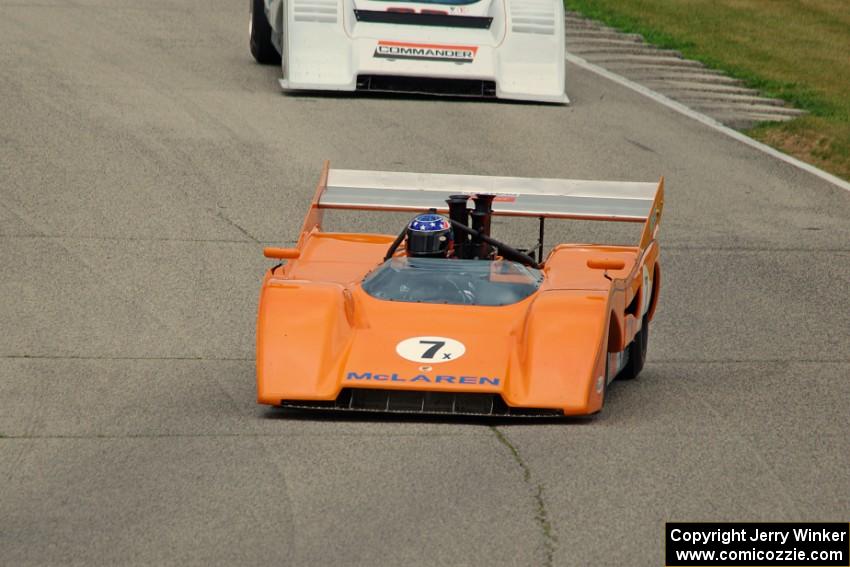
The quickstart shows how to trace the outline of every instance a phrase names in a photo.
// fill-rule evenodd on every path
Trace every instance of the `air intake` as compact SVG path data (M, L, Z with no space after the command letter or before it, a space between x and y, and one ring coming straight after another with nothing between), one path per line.
M385 92L392 92L446 96L484 98L491 98L496 96L496 83L491 81L460 79L450 79L373 75L359 75L357 79L357 89L362 91Z
M293 7L294 18L296 22L337 23L338 0L294 0Z
M342 390L336 400L328 401L315 401L285 400L281 402L281 406L291 408L332 411L349 411L418 414L514 417L563 417L563 411L551 409L521 408L507 406L499 394L457 393L348 388Z
M538 34L543 35L554 35L555 31L555 11L552 3L548 1L544 2L537 0L513 0L510 4L511 28L514 33Z
M360 10L354 9L356 21L404 25L433 26L439 27L460 28L489 29L492 22L493 17L457 16L459 15L382 11Z

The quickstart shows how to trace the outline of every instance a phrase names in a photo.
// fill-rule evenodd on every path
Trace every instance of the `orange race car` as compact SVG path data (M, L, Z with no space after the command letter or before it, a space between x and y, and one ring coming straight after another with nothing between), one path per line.
M612 182L335 170L326 163L296 248L265 248L265 257L288 261L267 271L262 285L257 326L257 386L259 403L292 408L443 414L515 416L555 416L592 414L602 409L607 385L616 377L628 379L638 376L645 362L649 328L657 303L660 284L659 248L656 238L663 205L663 183ZM642 236L637 246L558 244L542 259L545 218L643 222ZM323 232L322 219L324 209L353 209L377 211L410 211L415 216L398 235ZM489 236L492 215L539 217L540 237L535 250L518 250Z

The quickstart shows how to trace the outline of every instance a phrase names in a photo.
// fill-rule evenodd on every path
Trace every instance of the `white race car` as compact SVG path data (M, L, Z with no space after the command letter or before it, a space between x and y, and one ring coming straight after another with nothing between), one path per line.
M253 55L259 63L282 64L281 86L284 90L389 91L528 100L563 104L568 102L565 90L564 8L561 0L251 0L250 46Z

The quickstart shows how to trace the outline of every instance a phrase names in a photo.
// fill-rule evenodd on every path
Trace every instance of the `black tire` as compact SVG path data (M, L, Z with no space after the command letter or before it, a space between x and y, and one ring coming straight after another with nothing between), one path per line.
M251 0L250 27L250 49L251 53L257 62L261 64L281 64L281 57L272 43L272 29L265 15L263 0Z
M648 346L649 332L649 321L647 316L644 315L641 329L637 334L632 342L629 346L628 361L626 365L617 377L618 379L627 380L631 380L637 378L644 366L646 359Z

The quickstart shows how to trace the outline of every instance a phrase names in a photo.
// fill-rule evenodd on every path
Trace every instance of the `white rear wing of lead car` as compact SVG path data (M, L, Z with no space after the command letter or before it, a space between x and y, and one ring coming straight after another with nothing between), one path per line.
M328 209L423 212L433 208L441 212L449 211L446 201L451 195L494 194L493 215L645 223L639 247L645 248L656 236L663 206L664 182L663 176L658 182L630 182L508 177L331 169L326 161L312 206L304 225L304 234L320 224L321 210Z

